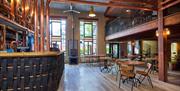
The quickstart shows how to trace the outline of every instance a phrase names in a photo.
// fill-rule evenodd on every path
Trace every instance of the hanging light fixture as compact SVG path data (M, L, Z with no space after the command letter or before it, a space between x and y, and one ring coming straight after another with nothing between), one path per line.
M94 11L94 7L92 5L91 8L89 12L89 17L95 17L96 15Z
M164 32L163 30L163 35L167 35L166 36L170 35L170 30L167 28L165 28ZM158 38L159 34L159 31L157 29L156 31L156 35Z

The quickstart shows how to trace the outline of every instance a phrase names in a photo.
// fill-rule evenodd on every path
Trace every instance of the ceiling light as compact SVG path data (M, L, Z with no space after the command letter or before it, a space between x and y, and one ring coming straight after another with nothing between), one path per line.
M165 30L165 34L168 35L170 35L170 31L167 27Z
M163 35L166 36L170 35L170 30L167 28L165 28L164 32L163 30ZM157 29L156 34L157 38L159 35L159 31Z
M92 5L91 8L89 12L89 16L91 17L95 17L96 15L94 11L94 7Z
M126 9L126 12L130 12L129 8L127 11Z

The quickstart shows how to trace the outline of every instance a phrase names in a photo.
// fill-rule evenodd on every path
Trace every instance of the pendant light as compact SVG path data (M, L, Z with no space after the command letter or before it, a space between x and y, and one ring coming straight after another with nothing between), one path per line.
M91 8L89 12L89 17L95 17L96 15L94 11L94 7L92 5Z

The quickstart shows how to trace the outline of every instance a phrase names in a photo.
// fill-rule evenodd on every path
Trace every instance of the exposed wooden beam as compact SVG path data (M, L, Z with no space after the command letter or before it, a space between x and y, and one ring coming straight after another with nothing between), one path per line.
M40 49L42 53L44 50L44 0L41 0L40 9Z
M104 15L104 16L108 16L110 11L111 13L113 9L114 8L108 7L105 12ZM114 3L112 2L114 0L112 0L110 1L108 2L110 3Z
M22 0L22 15L23 25L25 25L25 6L26 0Z
M26 47L26 38L27 34L26 36L26 31L23 31L22 34L22 46L25 47Z
M154 2L150 1L152 2L145 1L147 2L143 2L138 0L112 0L108 3L114 3L115 4L123 2L124 4L124 2L137 4L146 5L157 5L157 2ZM108 7L105 12L104 15L105 16L109 15L114 9L115 8L109 7Z
M166 9L179 3L180 3L180 0L176 0L178 1L175 1L162 7L161 10L165 10Z
M112 13L113 8L109 7L108 7L105 12L104 15L104 16L108 16L111 11Z
M146 1L134 0L113 0L111 1L118 2L124 2L137 4L148 5L157 5L157 2L150 1Z
M65 0L67 1L63 0L53 0L51 1L57 2L68 3L83 4L91 5L98 6L103 6L117 8L121 8L134 9L138 10L153 11L157 11L157 9L150 8L144 7L131 6L119 4L109 3L100 2L86 1L72 0Z
M46 37L47 41L46 39L46 45L47 51L50 51L50 36L49 23L49 13L50 9L49 4L50 3L49 0L48 1L47 3L46 1Z
M167 81L167 61L168 63L167 56L167 52L166 54L167 50L167 35L164 35L163 30L164 32L164 23L163 14L163 10L160 10L162 6L160 3L161 3L161 0L158 0L158 9L159 7L158 12L158 34L159 32L158 41L158 70L159 68L158 73L159 80L163 81Z
M34 0L35 5L34 6L34 33L35 31L34 38L34 51L37 52L39 51L39 44L38 40L39 40L38 36L39 32L38 27L38 19L39 21L38 16L38 0Z
M166 0L162 2L159 4L163 5L169 2L173 1L175 0Z
M111 19L116 19L118 17L114 16L111 16L107 15L104 17Z

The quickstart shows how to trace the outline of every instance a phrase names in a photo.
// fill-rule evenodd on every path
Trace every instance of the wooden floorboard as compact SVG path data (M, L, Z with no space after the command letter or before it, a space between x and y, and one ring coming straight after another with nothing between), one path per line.
M121 88L118 87L118 81L115 80L115 76L109 73L104 73L100 72L99 68L97 67L91 67L85 64L75 65L67 65L66 63L65 67L64 74L61 80L61 82L58 91L128 91L132 90L129 88L131 87L128 83L122 84ZM154 88L151 88L151 87L147 81L143 82L143 84L139 86L134 88L134 91L180 91L180 86L178 86L171 84L163 82L162 82L158 80L156 75L152 74Z

